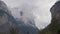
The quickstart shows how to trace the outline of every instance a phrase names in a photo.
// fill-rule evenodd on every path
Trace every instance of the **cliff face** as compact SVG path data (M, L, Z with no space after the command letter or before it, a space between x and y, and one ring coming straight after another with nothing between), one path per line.
M29 34L37 34L38 33L39 29L35 26L34 18L33 18L33 15L31 13L29 13L30 11L27 11L28 9L24 12L24 10L22 10L20 8L17 7L12 9L13 12L15 12L18 11L20 15L19 16L20 18L15 19L16 19L19 26L20 33L27 34L28 32ZM21 12L22 12L22 13ZM17 14L16 14L17 15ZM22 15L21 14L22 14Z
M50 11L52 16L50 17L52 17L51 24L48 25L45 29L41 30L40 34L60 34L59 31L60 33L60 26L59 28L60 24L60 1L57 2L51 7Z
M25 21L20 20L20 21L16 21L15 18L12 15L9 14L9 11L8 8L6 5L3 1L0 1L0 3L1 5L0 5L0 34L37 34L39 30L38 29L37 27L34 27L32 26L34 24L30 25L28 24L28 25L26 25L27 23L33 23L31 20L26 20L28 21L26 24L24 23ZM35 25L35 24L34 25Z
M14 18L12 18L14 17L10 15L9 12L7 5L2 1L0 1L0 34L12 34L10 33L14 32L15 28L17 30L16 28L18 28L17 25L17 24ZM13 30L12 31L12 29L13 29ZM17 33L16 32L16 34L17 34Z

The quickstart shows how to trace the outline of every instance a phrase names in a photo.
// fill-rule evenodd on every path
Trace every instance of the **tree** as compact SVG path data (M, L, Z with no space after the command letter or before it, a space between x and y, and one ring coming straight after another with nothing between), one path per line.
M27 34L29 34L29 31L27 31Z

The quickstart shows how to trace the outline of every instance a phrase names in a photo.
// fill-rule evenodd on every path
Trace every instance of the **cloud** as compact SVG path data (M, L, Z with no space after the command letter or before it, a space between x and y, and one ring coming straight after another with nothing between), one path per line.
M44 0L41 0L39 1L34 5L38 8L34 9L34 14L36 17L36 26L39 28L45 28L49 23L50 25L51 16L50 9L52 6L52 4L53 6L56 1L55 0L51 0L50 3L48 0L42 1Z
M33 12L33 14L36 18L35 18L36 25L38 28L44 28L45 26L44 25L48 25L50 23L50 20L51 20L51 13L50 13L50 9L52 6L56 2L56 0L2 0L5 1L6 4L9 6L13 8L14 7L26 8L24 11L26 11L26 12L30 12L30 11ZM16 14L15 15L17 15L19 12L16 12ZM33 9L31 7L33 7ZM27 8L26 7L27 7ZM28 10L27 9L28 9ZM19 16L18 16L19 17ZM42 26L43 26L43 27Z

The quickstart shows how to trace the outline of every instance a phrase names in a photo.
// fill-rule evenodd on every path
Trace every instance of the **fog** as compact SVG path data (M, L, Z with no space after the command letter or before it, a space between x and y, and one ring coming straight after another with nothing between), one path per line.
M26 12L28 12L28 14L32 14L31 13L34 15L35 21L36 26L40 29L45 28L49 23L50 25L51 16L50 9L52 6L52 4L53 6L56 1L57 0L3 0L7 5L9 8L20 7L20 10L22 10ZM12 12L13 16L17 17L17 18L21 17L19 16L19 12L15 11L17 12Z

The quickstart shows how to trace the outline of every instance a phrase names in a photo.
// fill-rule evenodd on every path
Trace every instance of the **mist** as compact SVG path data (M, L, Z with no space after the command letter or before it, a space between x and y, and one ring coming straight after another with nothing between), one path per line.
M16 18L20 18L21 16L20 15L20 11L23 11L24 13L24 18L23 16L24 19L27 18L26 15L27 16L29 17L28 18L33 20L34 19L36 26L40 29L45 28L49 23L50 25L51 16L50 9L52 6L52 4L53 6L56 1L57 0L3 0L7 5L9 8L19 8L19 11L12 11L12 15ZM27 19L27 20L28 20L29 19Z

